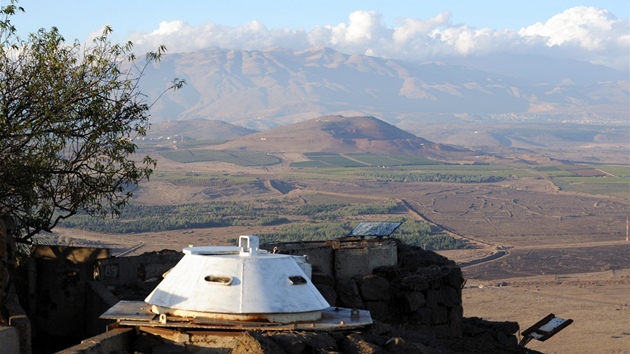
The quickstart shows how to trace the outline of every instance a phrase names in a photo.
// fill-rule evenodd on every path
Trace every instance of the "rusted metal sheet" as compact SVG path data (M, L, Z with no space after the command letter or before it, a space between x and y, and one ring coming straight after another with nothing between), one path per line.
M158 316L149 311L152 306L140 301L130 301L122 300L103 313L100 317L101 319L122 320L149 321Z
M285 324L268 322L233 321L199 317L195 318L190 318L171 316L166 316L166 321L160 321L158 316L149 311L150 306L140 301L121 301L103 314L100 318L105 319L116 320L120 326L173 328L215 330L266 330L277 331L292 330L315 331L326 331L345 330L365 327L373 323L370 312L366 310L332 307L323 310L321 318L316 321L301 322Z

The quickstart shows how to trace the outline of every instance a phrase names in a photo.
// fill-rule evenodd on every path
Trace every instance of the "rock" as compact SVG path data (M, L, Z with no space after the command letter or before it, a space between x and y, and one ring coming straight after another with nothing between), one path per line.
M365 308L370 311L372 318L376 320L387 322L392 319L392 313L387 303L380 301L375 301L373 302L365 302Z
M432 316L433 324L448 324L449 320L449 316L447 307L439 306L436 308L432 308Z
M299 354L303 353L307 345L307 340L304 334L291 332L279 332L281 333L274 334L269 337L272 341L276 343L288 354Z
M451 307L461 303L461 298L457 290L449 286L443 286L437 294L437 301L438 303L447 307Z
M341 306L352 308L363 308L363 303L356 283L352 280L347 280L338 283L336 287L337 297L337 303Z
M267 335L271 340L279 345L287 354L291 354L331 352L338 351L338 346L336 341L330 334L323 332L305 332L301 333L295 332L284 332L274 333Z
M375 275L366 275L360 279L359 286L360 293L363 300L368 301L388 301L391 297L390 285L388 280L382 277Z
M418 291L409 291L401 294L399 298L400 303L404 312L414 312L426 305L426 300L425 295Z
M385 349L381 348L374 344L370 343L365 340L358 334L351 334L346 336L342 344L342 352L346 354L382 354L386 353Z
M309 353L311 352L315 353L326 352L334 352L339 349L336 340L329 333L319 332L313 332L307 334L308 343L310 348L307 347L307 351L305 351Z
M461 336L463 331L462 327L463 307L460 305L456 305L451 308L449 312L450 322L451 335L456 336Z
M337 298L337 294L332 286L317 284L315 286L320 293L328 303L329 305L334 306L336 303Z
M313 272L311 278L312 283L316 285L324 285L332 287L336 286L335 285L335 280L333 276L320 272Z
M271 354L286 354L283 348L267 337L259 333L252 331L247 331L237 338L237 342L232 351L234 353Z
M429 283L426 278L421 275L417 274L412 274L402 279L400 283L404 290L405 289L417 291L426 291L429 287Z
M432 322L432 310L428 308L424 307L419 309L412 315L412 321L414 324L421 325L430 325Z
M403 354L429 354L438 353L437 349L420 344L421 343L408 342L402 338L398 337L394 337L387 341L384 347L388 353Z

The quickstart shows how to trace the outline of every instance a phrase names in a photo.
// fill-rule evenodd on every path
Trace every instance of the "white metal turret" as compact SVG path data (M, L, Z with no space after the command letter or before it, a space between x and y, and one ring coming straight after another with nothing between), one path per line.
M315 287L310 280L310 272L306 272L302 269L306 264L303 259L298 263L295 256L280 254L273 254L259 248L259 240L257 236L239 236L239 247L188 247L183 250L184 256L180 262L168 272L164 279L144 301L151 305L153 313L232 320L266 321L283 323L318 320L321 316L321 311L330 306Z

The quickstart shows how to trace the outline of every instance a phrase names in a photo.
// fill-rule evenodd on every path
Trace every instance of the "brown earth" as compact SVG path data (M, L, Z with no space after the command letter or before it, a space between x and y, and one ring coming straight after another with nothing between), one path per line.
M630 353L630 243L625 241L626 218L630 211L629 200L601 195L587 195L560 191L546 179L523 178L487 184L403 183L381 183L360 180L288 178L286 165L270 168L250 167L236 167L225 164L178 164L166 160L159 168L167 170L190 170L211 171L257 177L259 183L205 187L180 186L164 182L149 182L141 185L136 202L148 204L170 204L262 198L334 201L338 202L396 200L409 216L429 222L434 228L471 242L476 248L468 250L441 251L440 253L462 264L481 259L479 264L462 268L468 280L464 293L464 316L503 321L518 321L522 331L549 313L575 320L573 324L546 342L531 341L528 348L551 353ZM106 235L73 230L56 230L79 243L83 239L111 243L116 253L137 246L130 254L166 249L178 250L189 245L221 245L242 234L255 234L275 227L232 227L228 228L194 229L125 235ZM494 255L496 259L484 261Z

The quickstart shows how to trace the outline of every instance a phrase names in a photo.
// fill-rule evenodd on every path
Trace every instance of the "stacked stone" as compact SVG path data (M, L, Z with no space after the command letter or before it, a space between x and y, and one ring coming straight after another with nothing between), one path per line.
M0 308L4 303L8 292L9 280L10 280L9 269L14 266L15 258L15 242L12 235L14 224L13 219L9 216L3 214L0 218ZM0 319L3 317L0 313Z
M374 319L388 323L409 324L419 328L429 330L439 335L462 336L463 308L461 298L461 292L464 282L461 270L454 262L432 252L399 243L398 252L398 265L394 267L383 267L374 270L374 274L356 276L349 280L338 282L336 286L336 306L368 309Z

